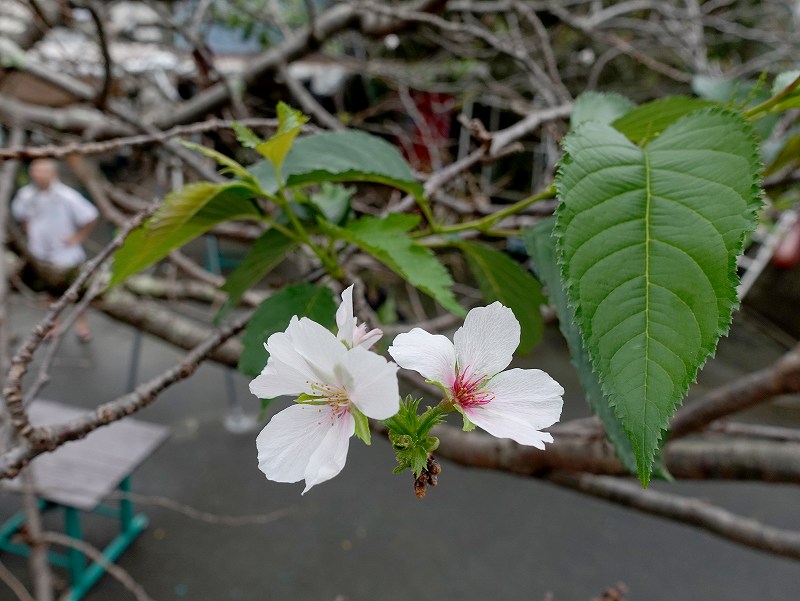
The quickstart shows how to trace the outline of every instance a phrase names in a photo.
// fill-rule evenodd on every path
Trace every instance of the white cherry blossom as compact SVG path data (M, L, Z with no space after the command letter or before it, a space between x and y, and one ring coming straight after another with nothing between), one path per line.
M270 355L264 370L250 384L250 391L260 399L287 395L295 397L298 402L275 415L257 437L259 467L269 479L278 482L295 482L305 480L304 494L313 486L336 476L344 468L350 439L356 428L355 410L375 419L387 419L399 410L399 392L395 364L368 350L362 345L349 348L336 336L321 325L309 319L293 317L286 331L271 335L264 346Z
M368 331L366 323L358 325L356 317L354 317L353 300L353 284L342 292L342 302L336 312L336 320L338 328L338 332L337 337L349 348L360 346L368 349L380 339L383 334L382 330L376 328Z
M419 328L397 336L388 351L400 367L416 371L445 390L449 401L473 423L496 437L512 439L521 444L543 449L544 443L553 441L552 435L541 430L557 422L561 413L563 388L545 372L537 369L510 369L505 372L520 341L520 326L512 311L498 302L485 307L474 308L468 313L463 326L456 331L453 343L445 336L431 334Z

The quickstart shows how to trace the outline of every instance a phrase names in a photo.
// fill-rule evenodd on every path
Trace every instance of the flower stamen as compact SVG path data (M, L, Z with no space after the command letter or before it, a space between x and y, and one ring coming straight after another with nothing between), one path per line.
M470 408L482 406L487 404L494 400L494 395L491 391L486 389L485 386L489 379L488 375L469 374L468 370L457 369L456 375L451 388L452 401L464 408Z

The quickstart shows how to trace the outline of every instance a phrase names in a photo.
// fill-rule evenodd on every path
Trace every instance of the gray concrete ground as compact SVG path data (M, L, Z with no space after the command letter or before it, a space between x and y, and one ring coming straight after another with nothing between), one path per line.
M444 464L439 486L421 502L414 497L409 476L392 476L393 458L386 441L376 439L370 449L353 439L346 468L340 476L300 497L302 486L268 483L256 467L254 433L234 436L223 429L226 404L224 370L209 364L187 381L173 388L137 417L171 426L173 436L134 476L136 493L164 496L209 512L238 515L289 510L288 515L267 525L230 527L199 522L161 507L140 507L150 516L151 526L119 562L157 600L332 601L339 594L353 601L540 599L550 590L558 601L586 601L620 580L630 588L630 601L735 600L784 601L798 598L800 564L751 551L690 528L639 514L529 479ZM58 355L52 383L41 396L88 408L124 392L133 331L94 312L89 318L96 334L94 343L82 347L70 334ZM709 485L695 483L659 486L709 499L739 512L785 527L799 528L800 491L796 487L725 483ZM783 349L746 321L739 323L703 374L696 391L766 364ZM523 362L549 370L567 389L565 418L587 413L560 339L552 328L534 355ZM149 337L143 345L141 378L152 376L180 356L176 351ZM762 414L783 424L800 424L800 399L781 399ZM15 298L11 308L14 332L23 333L43 311ZM107 575L86 599L95 601L133 598ZM101 518L89 520L85 536L97 545L111 538L114 525ZM258 406L247 390L247 379L236 376L237 392L254 415ZM16 496L0 495L0 519L18 508ZM6 554L0 560L25 579L26 562ZM0 600L11 598L0 583Z

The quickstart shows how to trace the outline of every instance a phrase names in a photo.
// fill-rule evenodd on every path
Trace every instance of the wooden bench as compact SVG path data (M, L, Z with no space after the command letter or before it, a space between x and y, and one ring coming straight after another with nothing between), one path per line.
M130 478L133 471L168 438L168 429L163 426L127 418L96 430L81 440L67 443L53 452L44 454L36 458L28 469L33 476L41 510L63 509L65 535L82 541L81 512L90 512L118 519L120 531L102 551L104 558L113 563L147 526L148 520L144 514L136 514L131 501L125 496L130 490ZM79 601L106 571L98 562L89 563L81 551L71 548L64 554L50 552L49 557L50 563L69 570L71 586L69 600ZM30 407L31 422L36 425L47 425L74 419L83 415L86 411L52 401L36 400ZM15 535L25 523L24 514L20 511L0 525L0 550L27 556L30 552L30 547L15 540ZM1 483L0 490L20 491L21 485L19 478ZM115 489L121 493L117 506L113 507L102 503Z

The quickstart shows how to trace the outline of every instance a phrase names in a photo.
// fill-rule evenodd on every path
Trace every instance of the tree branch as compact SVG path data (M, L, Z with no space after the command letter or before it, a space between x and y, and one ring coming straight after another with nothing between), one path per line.
M555 484L640 511L697 527L739 544L789 558L800 559L800 532L783 530L736 514L702 501L650 490L642 490L638 484L628 483L615 478L562 472L554 472L546 478Z

